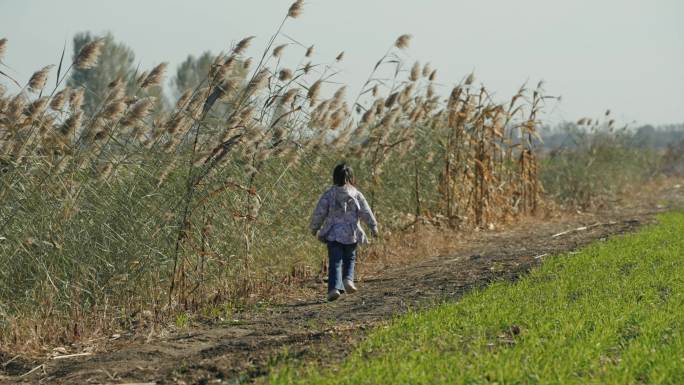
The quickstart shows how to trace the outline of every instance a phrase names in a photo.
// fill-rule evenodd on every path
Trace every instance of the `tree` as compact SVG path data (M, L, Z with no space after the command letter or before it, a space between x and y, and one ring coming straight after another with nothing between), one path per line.
M172 81L173 92L177 98L184 92L189 89L194 89L206 78L210 68L216 57L211 52L207 51L197 58L190 54L185 61L180 64L176 72L176 76Z
M176 99L181 95L188 90L193 90L201 85L207 85L206 81L211 67L215 62L218 57L207 50L198 57L189 55L184 62L180 64L171 83L173 90L172 92ZM236 88L244 86L245 77L247 72L241 60L235 60L226 74L224 78L233 80ZM233 98L235 95L235 89L233 90L228 90L225 96L213 106L212 110L215 116L223 116L233 109Z
M72 87L82 87L86 89L84 105L84 110L87 115L92 115L107 96L108 85L118 77L122 78L127 85L127 89L131 94L135 88L135 69L133 65L135 56L132 50L122 43L115 42L113 36L109 33L103 37L105 42L103 46L99 60L93 68L84 70L74 68L67 84ZM74 58L80 53L81 48L97 38L89 32L83 32L75 35L73 41Z

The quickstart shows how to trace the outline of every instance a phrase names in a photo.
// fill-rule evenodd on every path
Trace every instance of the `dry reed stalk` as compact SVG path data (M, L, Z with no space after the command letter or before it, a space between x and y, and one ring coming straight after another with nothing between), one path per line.
M29 89L34 92L37 92L43 89L46 83L50 69L55 66L49 65L44 67L40 70L35 72L31 77L28 84Z
M333 112L330 117L330 121L329 128L334 130L340 127L346 118L348 114L346 108L342 107Z
M182 110L186 108L192 96L193 92L193 90L189 89L185 91L184 91L177 101L175 107L178 111Z
M135 83L138 87L142 87L142 84L147 77L149 72L148 71L144 71L138 75L135 81Z
M173 170L176 166L177 158L174 157L171 162L170 161L160 174L158 178L157 184L157 188L161 187L168 178L168 177Z
M413 91L414 87L414 83L409 83L409 84L405 86L402 90L399 95L399 104L401 104L404 109L406 108L406 104L408 103Z
M244 38L238 42L233 50L234 55L239 55L243 53L250 46L251 42L255 37L256 36L251 36Z
M322 81L318 80L312 84L309 88L308 90L307 97L310 101L310 105L313 106L317 99L319 95L321 89Z
M272 56L276 58L280 58L281 57L283 52L287 45L288 44L284 44L277 46L273 49Z
M361 124L366 124L370 123L374 120L375 116L376 109L371 107L362 115Z
M22 124L25 107L28 102L26 96L22 93L18 94L10 100L7 106L5 113L10 122L15 122L18 126Z
M421 70L420 64L417 60L412 67L410 73L409 80L413 82L417 81L420 78Z
M67 139L74 137L75 133L80 129L82 123L83 115L83 111L77 110L71 115L69 117L62 125L59 130L63 137Z
M386 100L385 99L384 106L387 108L391 108L396 102L399 96L399 92L395 92L391 94L390 94Z
M342 104L344 101L346 94L347 86L342 86L334 93L333 98L334 102L333 106L338 106Z
M171 135L174 135L179 132L184 132L186 128L188 128L191 122L187 116L183 114L176 114L173 118L168 121L165 126L166 128L166 132Z
M214 59L212 64L210 65L208 77L212 80L218 80L218 81L222 80L226 72L223 69L225 61L228 60L223 53L219 53Z
M280 81L285 81L289 80L293 78L293 74L292 70L285 68L280 70L279 75L278 77Z
M85 88L81 87L71 92L69 98L69 103L72 110L73 111L80 110L82 107L84 100Z
M432 84L432 83L428 85L426 92L426 96L429 100L430 99L434 96L434 88Z
M121 117L127 106L124 97L120 99L116 99L112 101L105 105L103 112L103 116L105 119L116 120Z
M474 82L475 78L474 73L472 73L467 76L467 77L464 84L466 85L470 85Z
M74 65L76 68L84 70L92 68L96 65L100 55L103 47L105 43L105 40L100 38L92 41L84 46L79 52L74 62Z
M137 101L129 109L126 114L121 121L121 124L126 127L134 124L148 115L154 103L154 98L148 97Z
M3 113L9 104L9 99L0 97L0 113Z
M248 97L255 94L261 90L268 85L270 78L269 69L263 69L258 73L251 80L247 85L245 89L245 95Z
M283 96L282 97L281 102L283 105L292 104L294 103L295 99L299 92L299 89L295 88L294 88L287 90Z
M303 0L296 0L290 7L288 11L288 17L295 18L299 17L301 15L303 8Z
M251 57L246 59L243 62L243 69L246 71L250 69L252 63L252 59Z
M409 34L404 34L400 36L399 36L395 42L395 47L403 50L409 47L412 36Z
M7 38L4 38L0 39L0 60L1 62L3 58L6 51L8 39Z
M430 65L430 63L426 63L423 67L422 71L422 75L424 78L428 78L430 75L432 71L432 69Z
M158 86L161 82L164 73L169 63L163 62L153 68L151 72L147 76L144 80L141 87L142 89L146 89L153 86Z
M69 87L65 87L65 88L56 93L53 97L50 103L50 107L55 111L61 112L66 102L69 97L71 90Z
M235 55L229 55L223 63L221 67L223 73L226 74L233 70L235 66L235 65L238 61Z
M113 165L111 162L107 162L107 163L103 165L97 169L98 176L98 180L105 180L109 178L109 177L112 173L114 169Z
M63 173L69 165L71 160L72 160L72 156L68 155L64 155L66 156L61 157L57 164L56 165L54 171L54 173L58 175Z

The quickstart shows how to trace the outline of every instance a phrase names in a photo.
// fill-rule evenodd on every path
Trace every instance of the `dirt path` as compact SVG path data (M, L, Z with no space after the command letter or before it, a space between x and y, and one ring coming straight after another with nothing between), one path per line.
M264 375L275 359L287 357L316 359L348 350L369 327L416 307L426 306L437 301L456 299L472 288L484 286L494 280L515 278L543 261L545 256L574 250L590 242L631 231L655 220L655 214L674 205L682 207L684 189L670 186L658 191L658 199L650 199L609 212L581 215L541 223L533 221L524 222L512 230L479 233L463 247L448 254L430 257L408 265L391 268L358 284L361 291L332 303L322 301L324 286L319 284L319 292L307 298L284 305L268 307L239 315L239 321L199 327L158 340L128 342L114 350L100 354L46 361L41 367L21 365L16 361L0 367L0 383L103 384L142 383L179 384L240 383ZM37 369L28 375L16 377L32 368Z

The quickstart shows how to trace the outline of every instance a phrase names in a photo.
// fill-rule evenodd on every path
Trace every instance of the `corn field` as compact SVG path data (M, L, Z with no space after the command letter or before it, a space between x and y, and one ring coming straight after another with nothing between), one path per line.
M18 81L16 93L0 87L0 200L0 343L22 345L61 342L105 332L143 317L162 322L178 312L197 311L262 296L315 274L323 253L319 243L305 230L314 203L330 182L332 167L342 159L353 165L358 181L386 230L393 227L400 215L442 216L456 229L483 227L537 211L541 204L542 191L534 142L545 97L541 84L531 90L524 86L505 103L496 102L471 74L449 90L430 66L405 62L411 36L401 35L375 64L358 95L333 82L335 68L342 66L343 54L327 63L312 63L312 49L288 41L282 30L302 13L302 1L296 1L261 55L253 59L245 56L252 38L241 39L215 60L201 85L184 93L170 110L159 109L152 91L164 81L166 63L136 76L134 91L128 90L123 79L113 75L104 102L90 115L82 107L88 89L62 85L73 69L89 69L100 58L101 39L89 43L71 60L35 72L25 85ZM295 69L280 65L283 54L302 58ZM247 77L233 77L235 66L241 66ZM0 39L0 56L10 41ZM219 101L229 108L214 108Z

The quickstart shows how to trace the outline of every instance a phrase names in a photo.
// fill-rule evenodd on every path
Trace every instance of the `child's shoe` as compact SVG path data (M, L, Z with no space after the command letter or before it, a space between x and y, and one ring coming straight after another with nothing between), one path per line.
M352 280L343 280L343 282L345 289L346 293L351 294L351 293L355 293L358 289L357 288L354 284Z
M333 301L339 298L340 296L340 291L336 289L332 289L334 290L329 291L327 297L328 301Z

